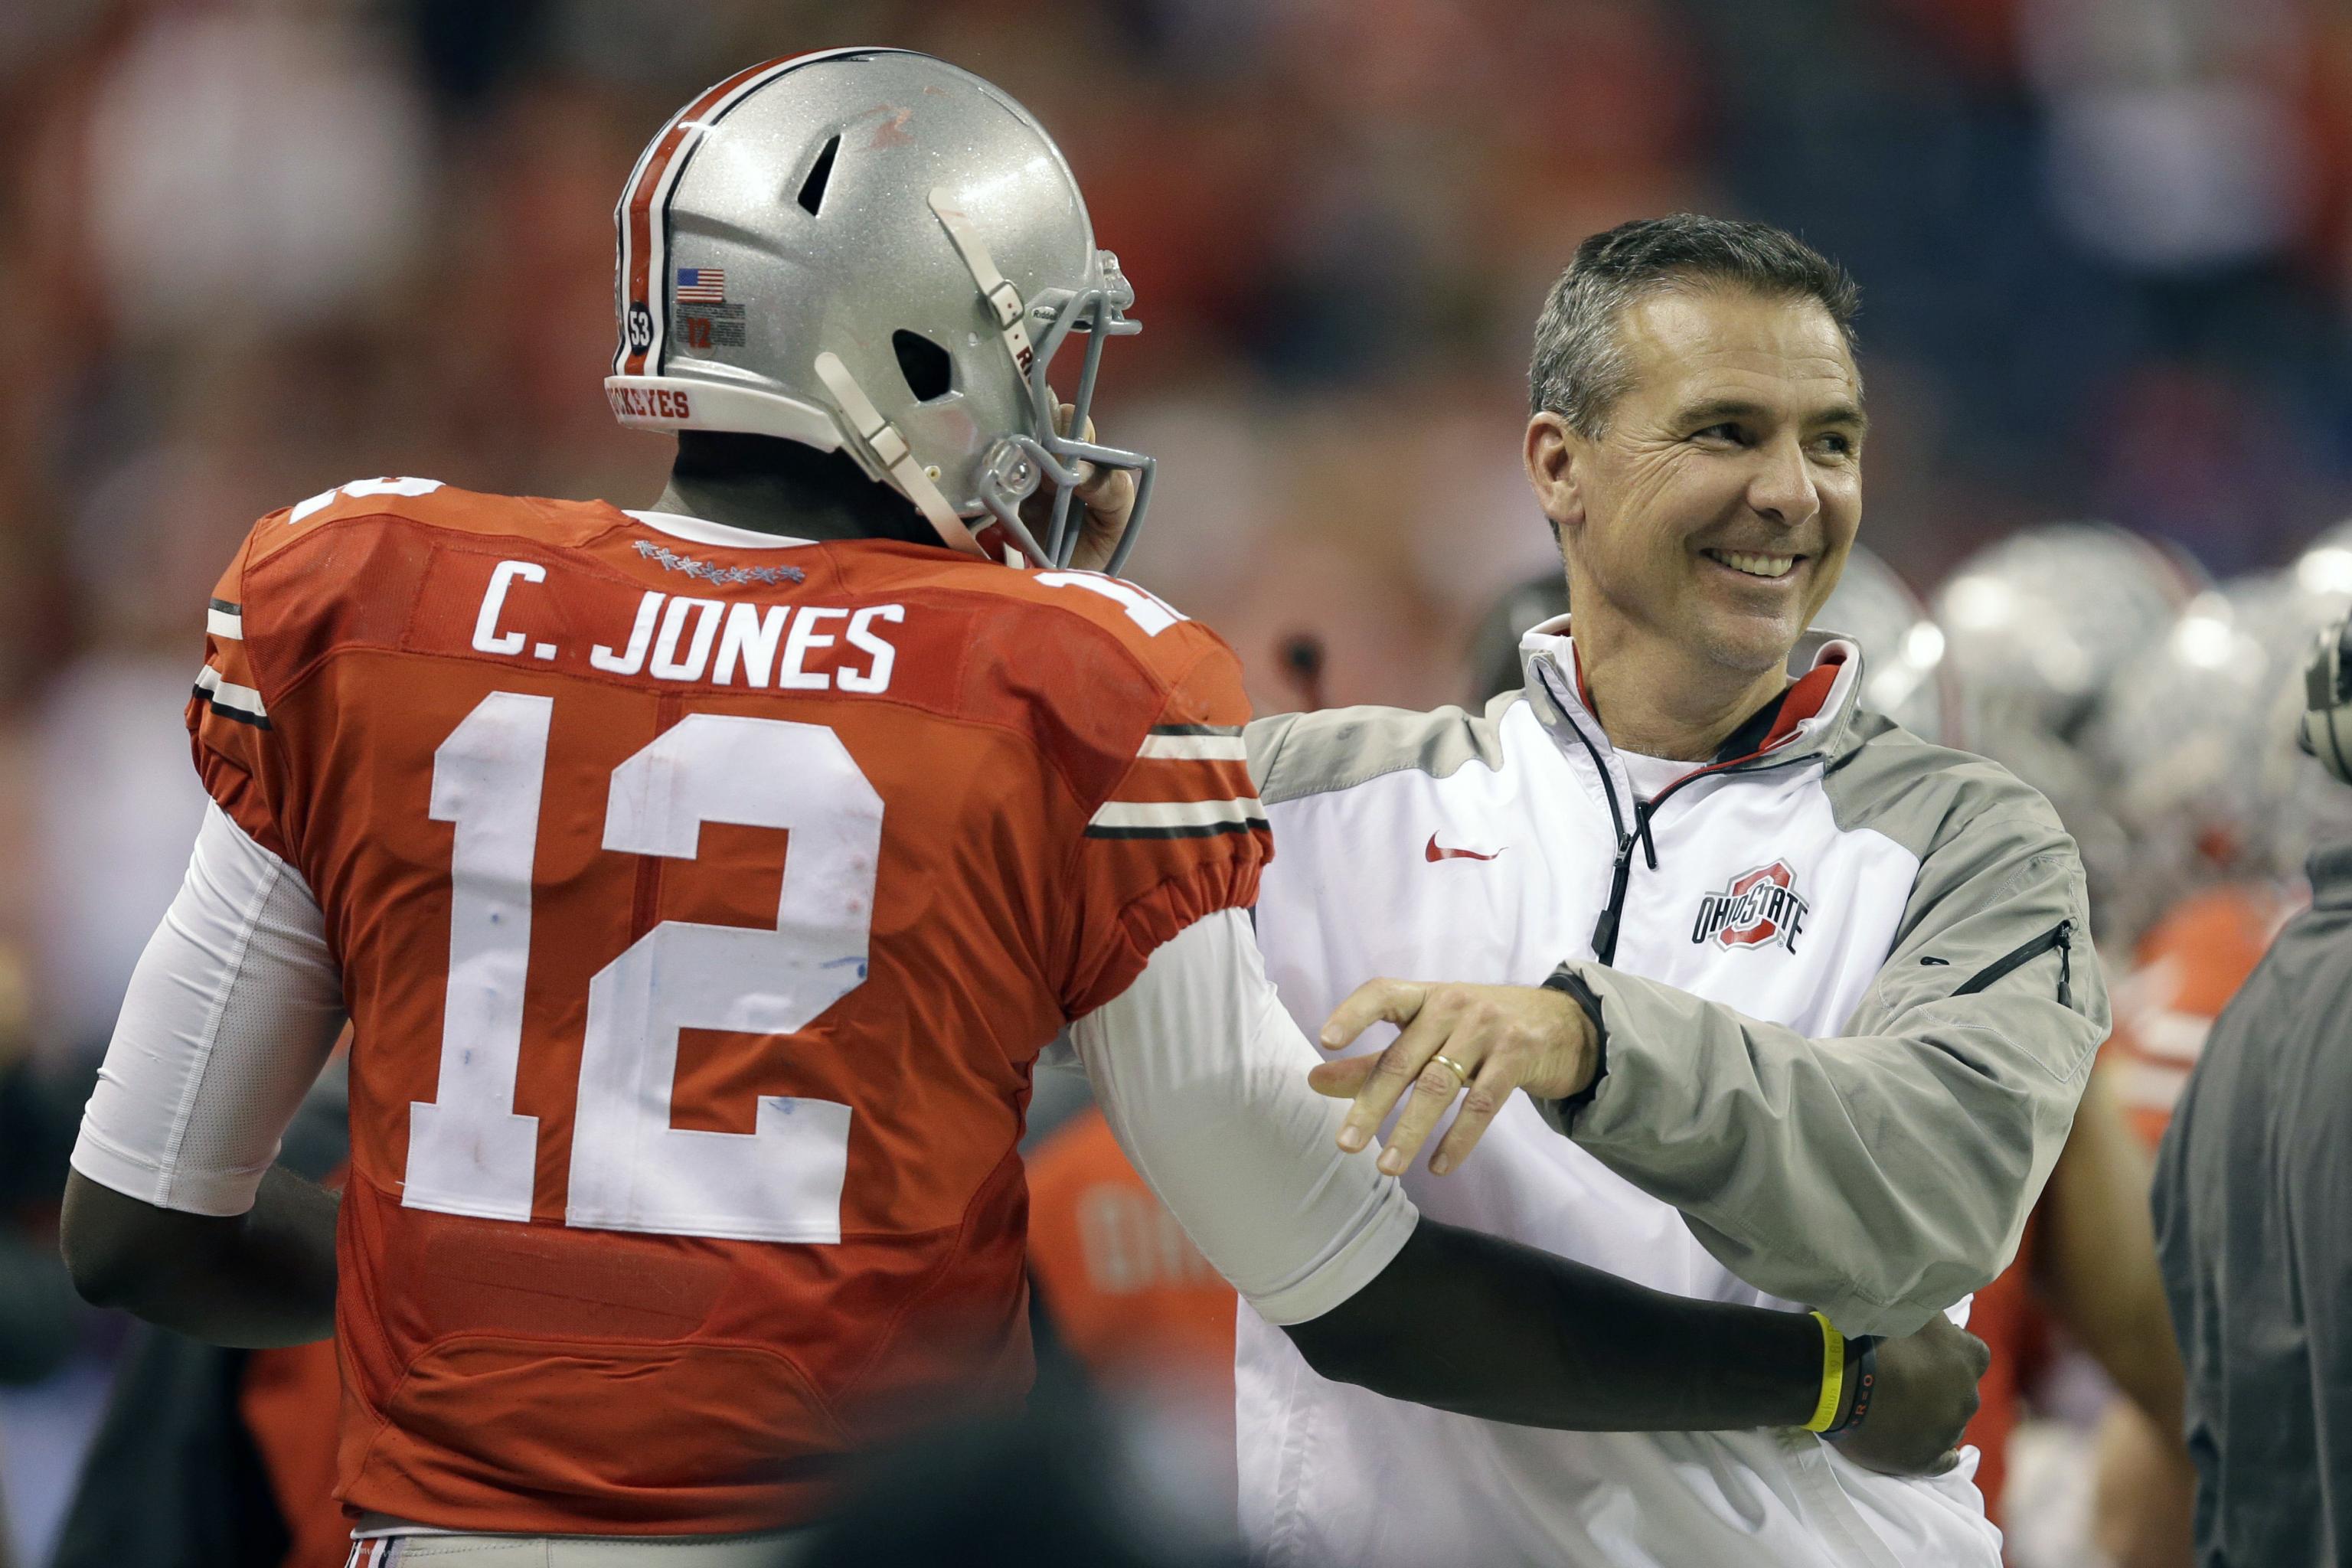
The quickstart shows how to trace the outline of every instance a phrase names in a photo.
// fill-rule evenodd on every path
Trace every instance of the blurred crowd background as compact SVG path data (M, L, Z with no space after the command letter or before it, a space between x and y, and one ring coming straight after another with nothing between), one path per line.
M611 205L637 149L679 101L748 61L848 42L924 47L992 78L1034 108L1070 155L1103 243L1121 254L1147 331L1112 348L1097 413L1109 437L1158 454L1165 479L1132 574L1226 635L1248 664L1261 710L1369 700L1427 705L1469 693L1471 631L1487 605L1554 559L1517 468L1529 331L1545 289L1580 237L1626 218L1688 208L1777 222L1854 271L1874 426L1864 539L1924 596L1984 548L2035 524L2100 518L2164 547L2177 579L2142 613L2084 631L2061 716L2086 836L2158 852L2114 787L2135 751L2084 743L2100 686L2136 647L2184 681L2224 670L2268 710L2288 658L2263 636L2310 617L2255 591L2352 592L2352 551L2309 550L2352 505L2352 17L2317 0L9 0L0 6L0 1067L24 1058L63 1089L95 1065L130 967L178 880L201 805L180 722L211 584L253 517L355 476L418 473L471 489L649 502L669 443L614 426L600 391L613 335ZM0 1465L21 1555L38 1563L104 1387L116 1327L85 1319L0 1368L30 1384L0 1399ZM2163 904L2225 875L2290 879L2296 844L2211 841L2202 818L2170 834L2161 886L2116 891L2107 961L2120 976ZM0 1269L41 1299L43 1175L11 1183L23 1250ZM2123 569L2063 550L2038 570L2059 592L2032 615L2063 621L2068 590ZM2020 612L1964 591L1937 608L1996 626ZM1312 683L1279 651L1303 633L1324 650ZM49 1157L28 1133L0 1152L20 1168ZM2137 735L2178 709L2155 683Z

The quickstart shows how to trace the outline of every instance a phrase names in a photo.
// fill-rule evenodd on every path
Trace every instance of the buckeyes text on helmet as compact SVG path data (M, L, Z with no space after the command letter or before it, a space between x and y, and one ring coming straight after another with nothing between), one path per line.
M641 153L616 205L618 340L605 387L616 418L634 426L751 433L849 453L870 477L902 492L951 546L982 554L991 529L1034 563L1065 565L1078 539L1070 497L1084 463L1134 470L1138 501L1114 570L1130 548L1149 499L1153 461L1144 455L1058 434L1047 369L1074 331L1085 344L1067 428L1085 433L1104 340L1140 330L1124 315L1133 295L1111 254L1097 249L1083 198L1059 150L1028 111L992 84L945 62L911 51L854 47L772 61L735 74L679 110ZM1043 539L1024 522L1020 503L1047 483L1058 491Z

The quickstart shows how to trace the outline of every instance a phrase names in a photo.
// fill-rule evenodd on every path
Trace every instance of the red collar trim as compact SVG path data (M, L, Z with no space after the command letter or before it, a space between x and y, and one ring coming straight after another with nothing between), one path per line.
M1818 715L1830 699L1846 659L1842 649L1835 644L1824 648L1817 664L1786 690L1774 721L1759 747L1745 756L1709 765L1699 772L1746 761L1772 751L1794 736L1801 725ZM1573 676L1578 698L1587 712L1597 715L1585 679L1580 655L1570 640Z
M1844 660L1842 654L1827 657L1788 689L1780 711L1756 754L1770 751L1792 738L1801 724L1819 714L1829 700Z

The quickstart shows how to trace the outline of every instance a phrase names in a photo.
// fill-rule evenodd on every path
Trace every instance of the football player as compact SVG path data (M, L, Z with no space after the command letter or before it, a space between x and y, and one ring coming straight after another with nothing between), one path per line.
M513 1536L530 1563L574 1561L541 1538L672 1538L666 1563L743 1562L743 1538L819 1517L845 1455L961 1404L1016 1399L1029 1380L1019 1139L1034 1063L1066 1026L1124 1148L1218 1269L1316 1361L1390 1393L1502 1419L1561 1426L1840 1426L1874 1463L1933 1468L1966 1415L1979 1348L1956 1331L1845 1351L1811 1318L1662 1296L1535 1251L1421 1220L1395 1181L1333 1145L1339 1112L1304 1082L1315 1058L1265 981L1246 916L1271 846L1244 763L1239 668L1218 638L1114 572L1150 498L1150 459L1090 439L1097 363L1132 298L1052 140L1002 91L926 56L855 48L755 66L701 94L646 148L617 206L619 341L606 389L623 422L679 435L671 485L653 509L473 494L426 479L363 479L261 519L219 583L188 721L211 805L183 891L142 960L74 1158L66 1245L84 1289L184 1332L242 1345L337 1336L344 1384L338 1489L363 1538L492 1568ZM271 1167L279 1133L349 1015L352 1164L341 1202ZM1075 331L1086 346L1065 419L1045 376Z

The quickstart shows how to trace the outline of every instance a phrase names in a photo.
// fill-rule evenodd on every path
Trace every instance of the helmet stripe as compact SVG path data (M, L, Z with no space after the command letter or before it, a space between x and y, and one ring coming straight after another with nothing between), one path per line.
M667 326L667 225L656 216L666 212L667 198L702 132L751 93L799 65L838 56L876 52L869 49L840 48L772 59L740 71L708 89L676 114L643 153L631 175L615 216L621 247L617 264L622 285L620 342L614 359L615 374L646 374L647 364L659 364Z

